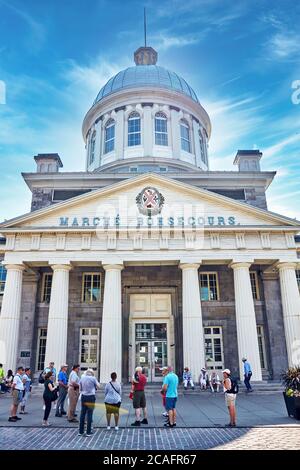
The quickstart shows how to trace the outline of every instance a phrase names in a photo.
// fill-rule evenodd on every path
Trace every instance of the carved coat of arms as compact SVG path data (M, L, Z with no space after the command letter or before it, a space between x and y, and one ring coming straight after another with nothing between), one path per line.
M140 212L141 213L148 216L153 216L158 214L161 212L164 202L164 197L156 188L152 187L146 187L137 195L136 200L137 205Z

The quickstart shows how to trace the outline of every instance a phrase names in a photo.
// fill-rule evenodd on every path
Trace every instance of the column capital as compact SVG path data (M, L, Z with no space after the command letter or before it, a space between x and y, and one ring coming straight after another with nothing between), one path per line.
M230 268L235 269L244 268L248 268L248 270L253 263L248 261L234 261L229 264L229 266Z
M281 262L277 263L276 267L280 270L278 271L285 269L292 269L296 270L297 268L297 262L287 261L283 262Z
M25 269L25 265L22 263L18 264L14 264L10 263L6 264L5 262L1 263L4 265L6 270L8 271L9 270L24 271Z
M120 270L124 269L124 268L123 264L105 264L102 266L105 271L118 270L122 271Z
M54 264L50 264L51 267L53 271L61 270L70 271L72 269L72 265L67 263L66 264L62 263L56 263Z
M179 268L182 270L193 269L198 270L200 266L200 263L193 263L183 262L179 264Z

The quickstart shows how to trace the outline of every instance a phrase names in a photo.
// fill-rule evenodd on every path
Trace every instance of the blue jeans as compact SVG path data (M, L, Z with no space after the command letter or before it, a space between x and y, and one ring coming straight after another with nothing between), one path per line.
M250 384L250 380L252 375L251 371L249 374L245 374L244 377L244 383L246 387L247 390L251 390L252 388Z
M82 434L84 433L84 430L85 418L87 414L87 434L90 434L91 432L92 418L95 405L96 398L95 395L82 395L81 400L81 412L80 416L79 433Z

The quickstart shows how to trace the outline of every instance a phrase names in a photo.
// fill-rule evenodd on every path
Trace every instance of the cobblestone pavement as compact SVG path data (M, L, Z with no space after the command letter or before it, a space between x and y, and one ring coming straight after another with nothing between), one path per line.
M174 450L217 449L278 450L287 450L300 449L300 427L240 428L232 429L210 428L195 428L189 429L185 428L167 429L160 428L136 429L125 428L117 430L96 429L92 437L79 437L77 429L67 428L21 428L1 427L0 432L0 448L8 450L18 449L51 450L164 450Z

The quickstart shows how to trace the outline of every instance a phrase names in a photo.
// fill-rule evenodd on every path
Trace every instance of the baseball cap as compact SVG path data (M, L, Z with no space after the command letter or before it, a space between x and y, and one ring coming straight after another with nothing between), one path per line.
M168 369L168 367L166 366L163 367L158 370L163 371L167 371Z

